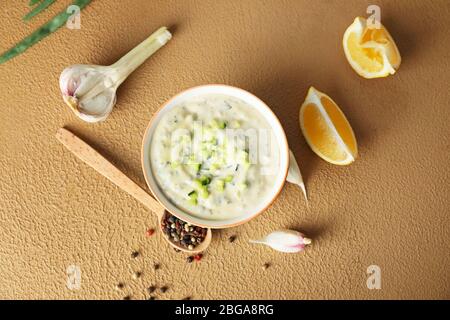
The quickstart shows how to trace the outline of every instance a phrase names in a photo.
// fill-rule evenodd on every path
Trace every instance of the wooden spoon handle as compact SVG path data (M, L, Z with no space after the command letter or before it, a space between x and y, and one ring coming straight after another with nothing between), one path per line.
M158 218L161 218L164 212L164 208L151 196L99 153L85 142L65 128L60 128L56 134L56 138L66 147L79 158L93 168L120 188L125 191L136 199L158 216Z

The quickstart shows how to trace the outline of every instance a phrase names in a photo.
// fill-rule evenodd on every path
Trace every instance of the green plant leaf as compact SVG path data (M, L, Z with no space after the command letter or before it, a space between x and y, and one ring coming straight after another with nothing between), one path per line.
M40 4L33 9L26 15L23 18L24 21L28 21L32 19L33 17L37 15L43 11L55 2L55 0L43 0Z

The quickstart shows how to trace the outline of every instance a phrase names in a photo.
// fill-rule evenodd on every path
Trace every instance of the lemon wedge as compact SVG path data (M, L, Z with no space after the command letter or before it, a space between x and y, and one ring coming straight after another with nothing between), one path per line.
M327 95L311 87L303 104L300 109L300 127L307 142L311 148L315 153L326 161L338 165L347 165L353 162L357 156L357 142L353 131L348 121L343 113L334 101Z
M401 57L398 49L393 39L385 27L380 24L380 29L369 27L365 18L357 17L351 25L346 30L343 37L343 46L346 57L352 68L361 76L368 79L384 77L395 73L399 67L401 62Z

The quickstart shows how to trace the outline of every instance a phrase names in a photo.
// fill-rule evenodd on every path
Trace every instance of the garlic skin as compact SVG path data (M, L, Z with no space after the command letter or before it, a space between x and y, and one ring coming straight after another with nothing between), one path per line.
M298 185L302 191L304 195L306 201L308 204L308 199L306 190L305 185L303 181L300 169L293 153L290 149L289 152L290 156L289 161L289 166L288 175L286 179L289 182Z
M166 27L162 27L155 32L115 63L110 66L84 65L77 64L67 68L60 74L59 85L64 101L78 117L87 122L97 122L105 120L111 112L116 102L116 93L117 89L128 76L146 60L168 42L172 38L172 34L168 31Z
M305 246L311 244L311 239L307 238L301 233L297 231L293 230L279 230L271 233L264 238L260 240L250 240L251 243L264 244L270 247L275 250L286 253L296 253L300 252L304 250Z

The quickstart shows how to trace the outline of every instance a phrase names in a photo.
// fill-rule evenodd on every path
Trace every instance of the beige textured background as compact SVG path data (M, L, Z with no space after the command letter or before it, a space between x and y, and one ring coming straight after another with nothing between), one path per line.
M147 298L146 287L153 284L170 286L166 294L156 294L159 299L175 299L190 296L197 299L231 298L278 299L352 298L362 299L395 298L450 298L449 217L449 122L450 40L448 26L450 6L447 0L420 1L375 1L382 9L382 20L396 40L403 57L402 66L396 76L377 80L365 80L356 75L345 60L340 40L344 31L357 15L364 15L369 1L199 1L95 0L82 13L82 30L62 29L17 58L0 66L0 298L120 299L129 293L133 299ZM186 264L184 255L169 248L158 235L146 239L144 230L155 225L155 219L139 204L78 160L54 139L56 128L66 126L87 140L141 185L145 186L140 165L141 138L152 113L168 98L185 88L206 83L224 83L248 89L268 103L280 119L301 166L310 196L310 208L306 207L300 191L291 185L286 186L278 200L262 215L245 225L215 233L213 243L200 263ZM77 120L62 102L58 87L58 77L63 68L74 63L110 64L162 25L171 26L175 36L168 45L132 75L119 91L116 109L107 121L99 124L87 124ZM359 143L360 157L352 166L340 167L327 164L312 153L300 133L297 118L298 110L310 84L327 93L340 105L354 127ZM8 0L0 5L0 49L4 50L25 36L70 2L62 0L27 25L20 20L27 11L28 0ZM281 228L298 228L314 238L314 245L302 254L284 255L261 246L249 245L248 240ZM82 273L81 289L73 292L66 287L66 268L72 264L80 266ZM368 290L366 268L373 263L382 268L382 290ZM114 285L121 280L126 285L123 292L115 292ZM132 280L131 275L137 269L144 273L140 280ZM136 248L143 253L135 261L129 256ZM238 236L232 245L225 240L233 233ZM265 271L260 267L266 261L273 265ZM159 271L151 269L154 262L162 264Z

